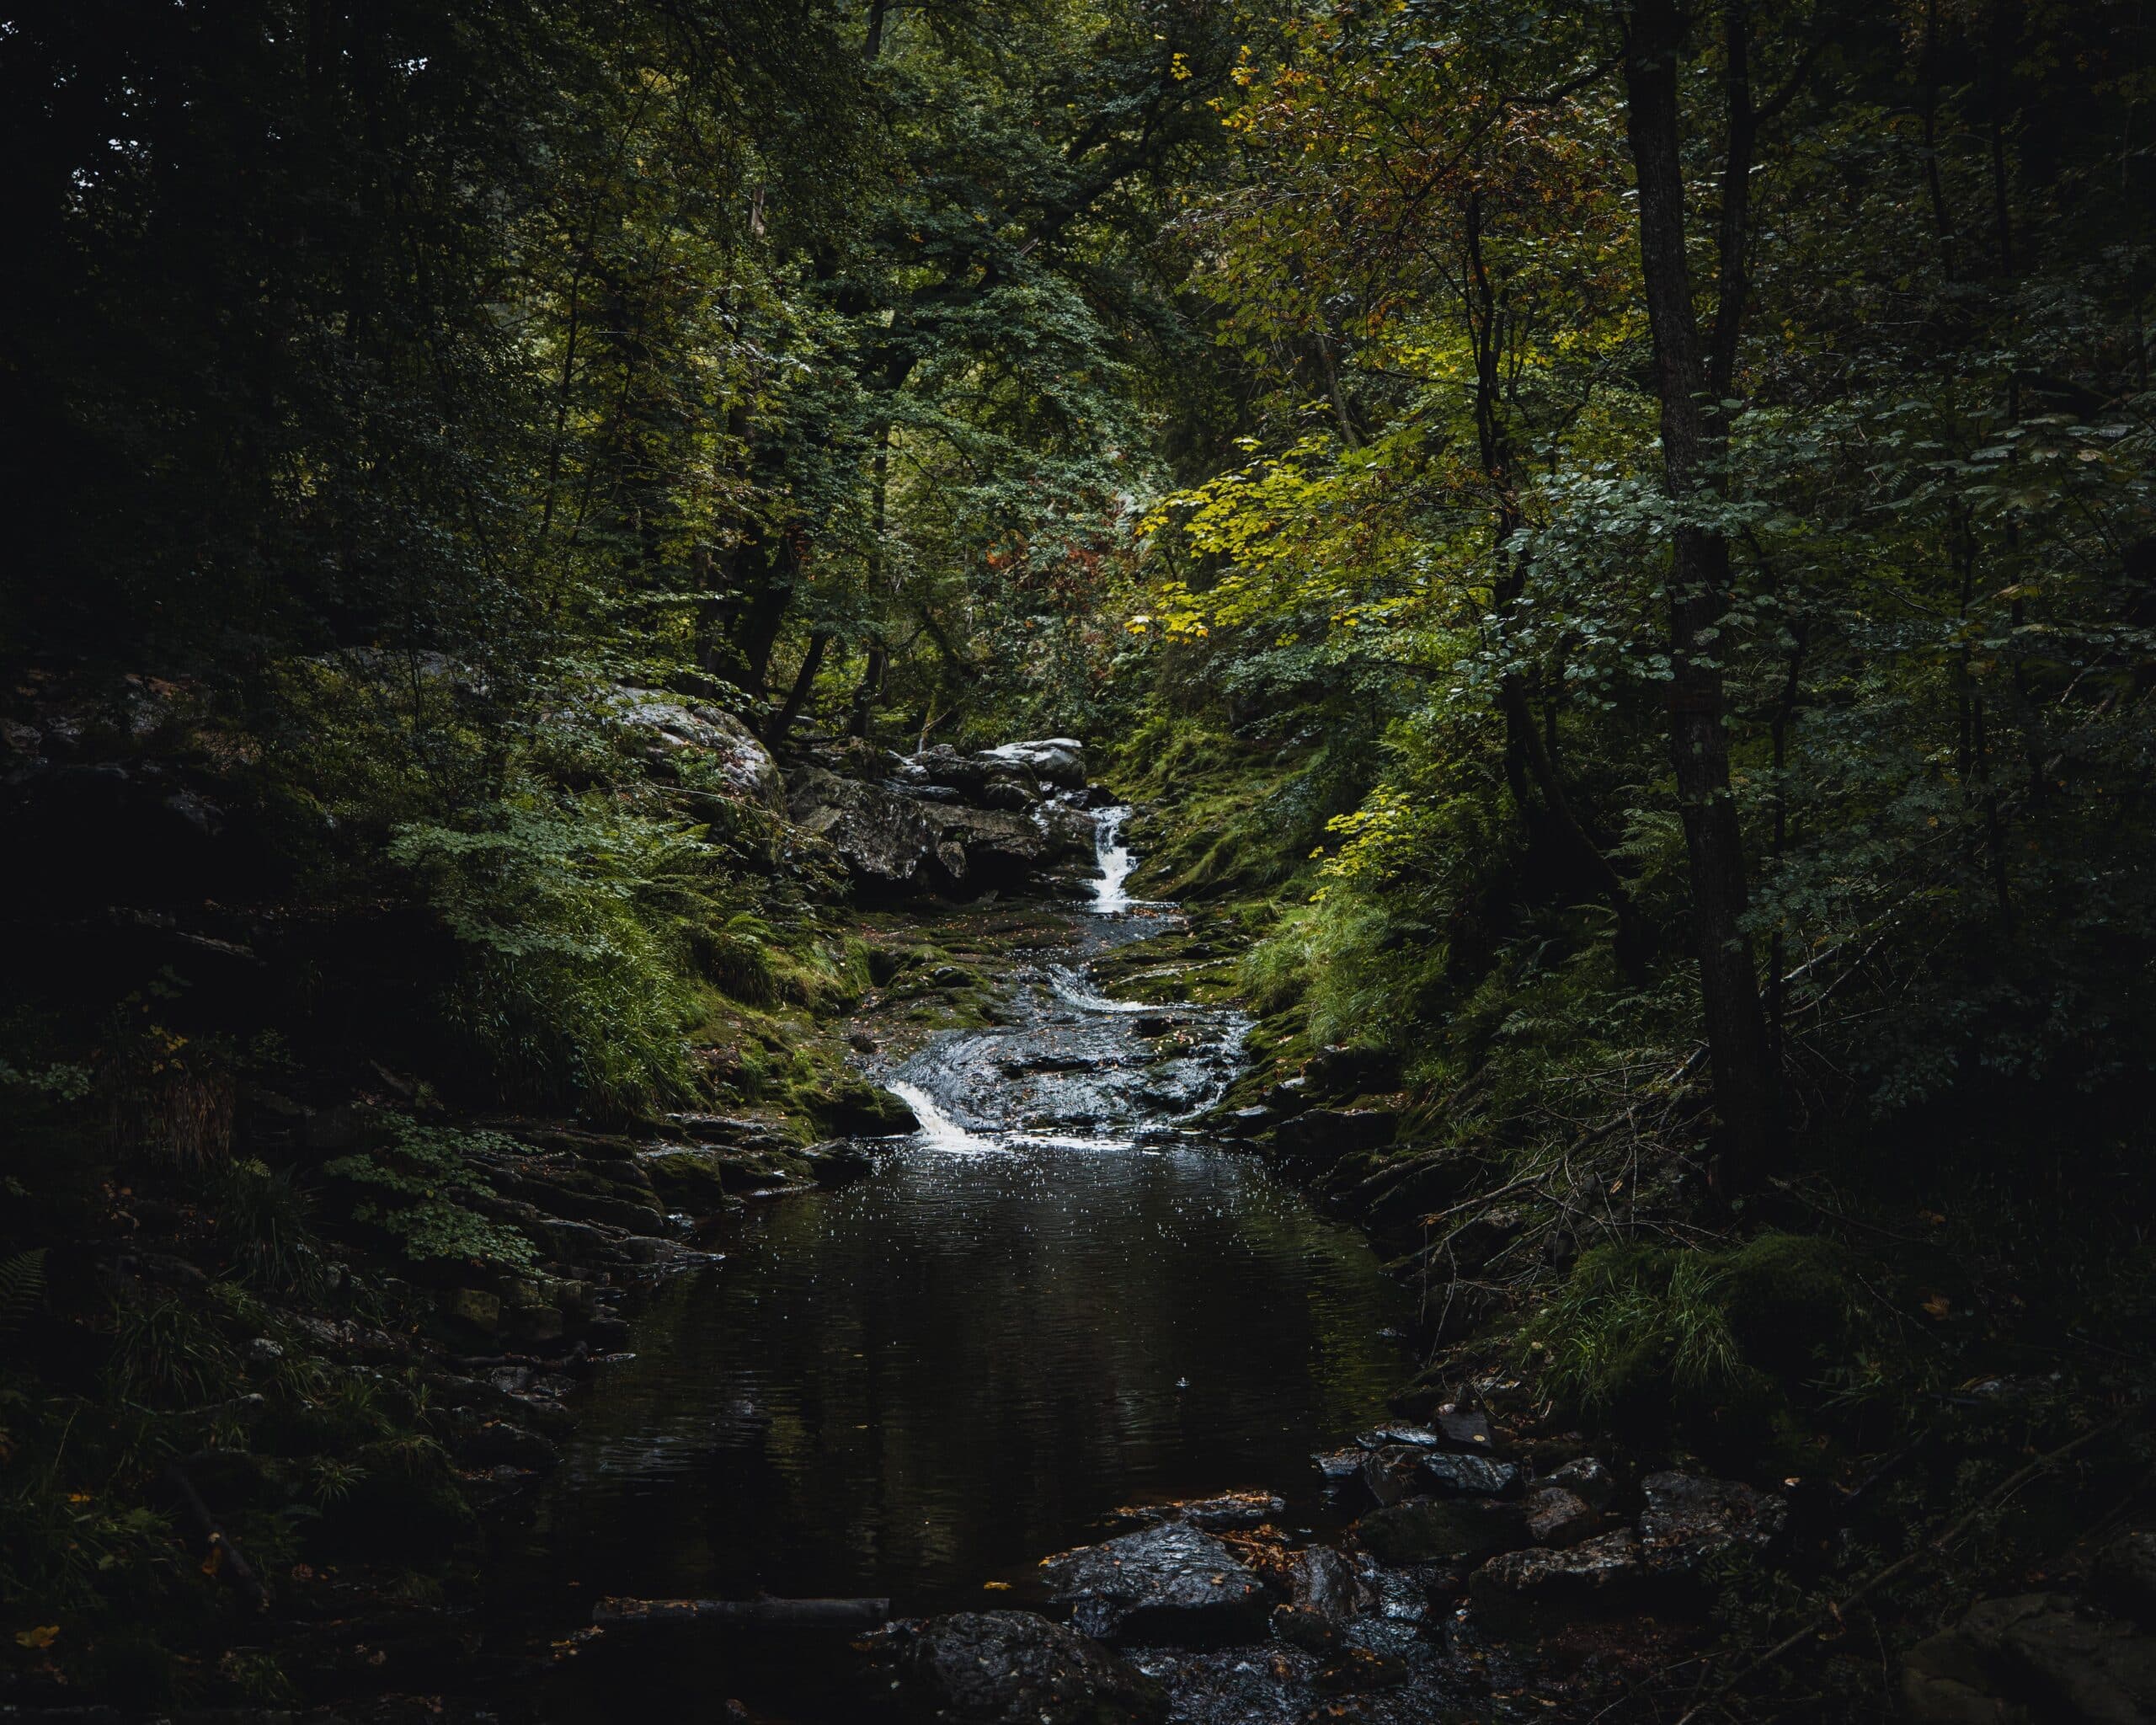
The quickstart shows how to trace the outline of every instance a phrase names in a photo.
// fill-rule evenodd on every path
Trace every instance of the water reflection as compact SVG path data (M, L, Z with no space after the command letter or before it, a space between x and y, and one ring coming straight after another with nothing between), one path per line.
M1398 1315L1364 1242L1318 1216L1251 1158L1214 1150L1059 1146L1018 1140L994 1155L951 1155L926 1138L889 1156L873 1177L843 1192L786 1200L753 1211L720 1268L672 1288L638 1327L638 1358L591 1393L574 1448L542 1506L542 1547L570 1553L588 1592L704 1595L891 1594L902 1610L981 1601L984 1580L1024 1573L1041 1554L1086 1537L1104 1510L1134 1498L1305 1482L1310 1450L1376 1418L1403 1363L1379 1332Z

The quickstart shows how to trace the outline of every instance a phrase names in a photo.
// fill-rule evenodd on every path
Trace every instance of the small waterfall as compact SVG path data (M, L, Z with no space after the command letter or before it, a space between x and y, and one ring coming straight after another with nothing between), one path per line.
M1113 914L1129 911L1132 903L1123 885L1134 868L1134 859L1121 838L1123 826L1134 810L1120 805L1101 811L1097 821L1097 857L1102 874L1095 884L1095 896L1091 908L1096 914Z
M947 1151L974 1153L999 1150L1001 1146L990 1140L969 1132L949 1118L927 1092L910 1082L893 1079L884 1087L906 1102L918 1118L920 1138L926 1147Z

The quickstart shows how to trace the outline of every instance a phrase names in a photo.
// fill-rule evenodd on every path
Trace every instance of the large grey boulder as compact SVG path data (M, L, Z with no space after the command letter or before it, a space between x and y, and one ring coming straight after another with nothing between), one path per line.
M1043 1566L1053 1601L1072 1606L1072 1624L1082 1632L1112 1642L1220 1645L1263 1635L1269 1604L1261 1579L1224 1541L1183 1524L1168 1523L1050 1558Z
M941 865L946 873L963 874L966 862L963 849L954 846L949 857L937 857L938 830L928 816L929 805L878 784L838 776L821 768L808 767L797 771L787 806L796 826L830 843L855 879L877 886L899 887L914 884L925 869Z
M660 692L625 686L612 692L603 702L607 718L640 743L648 759L660 761L691 754L707 763L735 793L775 813L785 809L787 787L766 747L740 719L718 708Z
M1067 804L1047 801L1023 809L980 807L926 797L922 787L844 776L819 766L797 769L788 807L795 825L830 843L857 881L878 889L976 889L1007 884L1033 872L1094 854L1092 817Z
M1013 742L982 752L982 759L1018 769L1063 789L1083 789L1087 777L1082 742L1068 737Z
M1157 1725L1167 1717L1167 1701L1155 1683L1083 1634L1029 1612L962 1612L931 1620L912 1629L900 1655L900 1673L908 1701L917 1713L963 1725Z

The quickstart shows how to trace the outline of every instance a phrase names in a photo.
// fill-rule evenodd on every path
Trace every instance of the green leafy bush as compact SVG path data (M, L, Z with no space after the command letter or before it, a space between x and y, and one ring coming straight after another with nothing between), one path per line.
M1602 1245L1582 1255L1564 1284L1537 1312L1527 1332L1530 1358L1540 1363L1548 1390L1586 1416L1632 1424L1748 1423L1768 1417L1780 1406L1785 1389L1823 1375L1854 1338L1864 1312L1845 1253L1830 1241L1768 1231L1731 1250L1717 1252L1630 1242Z
M493 1195L493 1188L473 1159L482 1155L516 1156L525 1153L515 1141L500 1134L425 1126L403 1116L388 1116L387 1141L373 1150L339 1157L325 1165L324 1173L382 1195L364 1199L353 1208L354 1219L382 1228L397 1238L407 1257L415 1260L475 1260L519 1271L536 1262L533 1245L515 1229L481 1215L458 1195Z
M449 1026L488 1061L505 1093L523 1098L576 1101L603 1113L630 1113L689 1094L693 1086L682 1031L694 1005L684 965L685 928L712 913L713 860L687 830L581 803L567 807L502 805L490 824L474 829L414 824L400 828L390 856L416 877L425 899L458 944L464 960L443 1004ZM737 929L727 937L737 974L749 969L737 953L752 931Z

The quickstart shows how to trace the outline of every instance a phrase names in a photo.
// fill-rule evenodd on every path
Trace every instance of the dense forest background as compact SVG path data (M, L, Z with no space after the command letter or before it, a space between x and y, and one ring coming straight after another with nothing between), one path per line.
M515 1263L525 1248L454 1195L472 1110L547 1110L603 1128L721 1097L834 1094L844 1077L733 1046L760 1012L840 1015L867 979L840 872L754 777L648 757L641 702L699 702L775 756L1077 735L1135 801L1155 885L1234 932L1264 1086L1326 1046L1396 1058L1406 1097L1396 1206L1444 1285L1433 1371L1520 1370L1578 1418L1824 1478L1921 1439L1962 1447L1879 1488L1908 1527L1949 1525L2024 1460L2139 1404L2146 1386L2156 821L2156 481L2150 396L2152 24L2131 0L1355 1L1271 7L1175 0L238 0L19 5L0 24L0 405L9 573L0 592L13 894L0 1053L9 1118L0 1320L24 1363L4 1392L8 1594L21 1670L49 1657L44 1632L165 1590L151 1433L222 1397L217 1324L70 1275L57 1242L95 1235L131 1166L179 1183L240 1284L328 1296L292 1173L248 1135L251 1096L368 1091L404 1112L331 1189L398 1260ZM1943 1558L1917 1615L2009 1557L2004 1533ZM414 1426L388 1404L341 1413L318 1459ZM1737 1621L1764 1638L1817 1603L1800 1590ZM70 1300L103 1352L54 1365ZM138 1413L89 1440L83 1407Z

